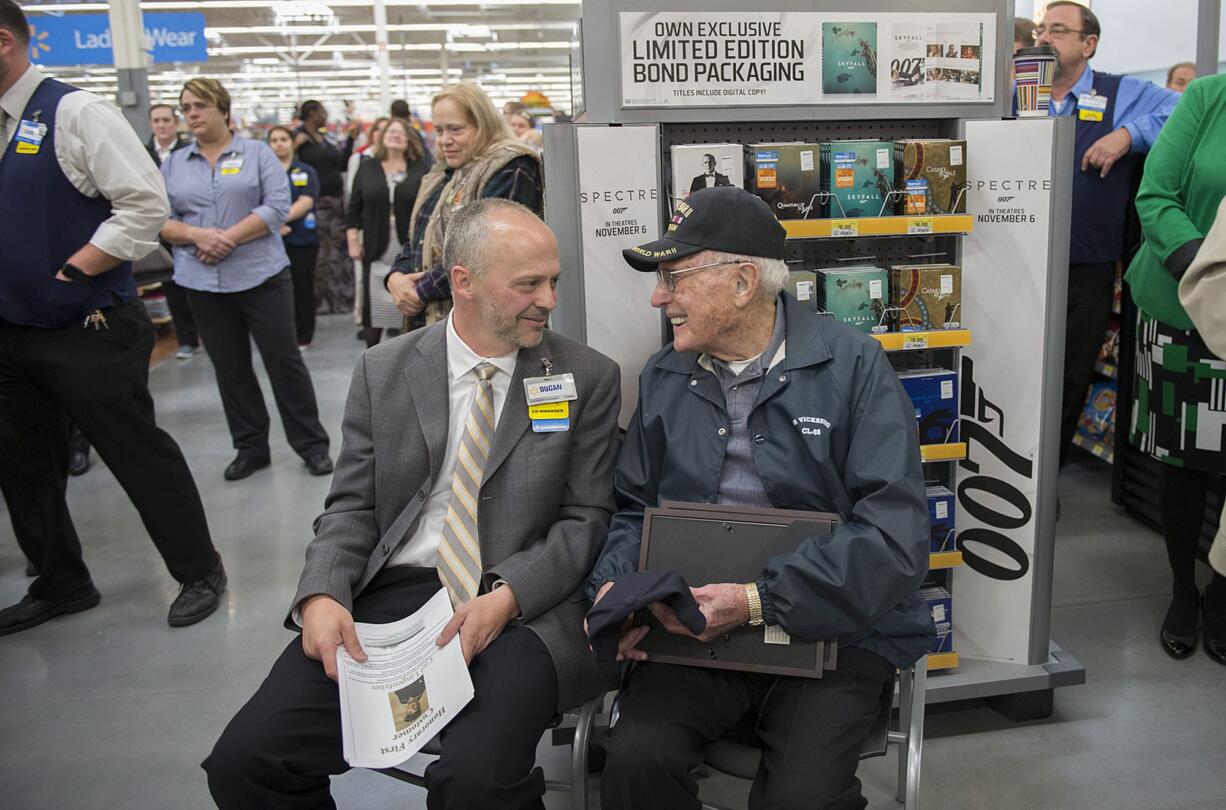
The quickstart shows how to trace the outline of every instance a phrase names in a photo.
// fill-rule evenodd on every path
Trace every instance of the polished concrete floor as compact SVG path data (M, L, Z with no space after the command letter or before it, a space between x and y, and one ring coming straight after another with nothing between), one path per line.
M273 466L240 483L226 483L220 474L232 455L208 358L202 355L186 362L167 361L150 374L160 422L178 439L196 476L231 581L221 611L201 624L178 630L167 628L164 614L176 591L124 494L102 464L70 483L70 503L103 604L84 614L60 618L26 632L0 639L0 807L5 810L122 808L129 810L211 807L200 762L232 714L247 700L290 635L281 625L329 480L312 478L287 446L274 414ZM977 703L930 712L923 768L923 802L927 808L1183 809L1223 807L1226 793L1223 758L1226 723L1226 670L1200 654L1182 663L1165 657L1156 640L1168 579L1161 540L1109 505L1107 468L1087 458L1064 471L1051 633L1088 669L1088 684L1057 691L1053 717L1041 722L1014 724ZM361 349L349 319L323 318L318 339L305 357L315 380L324 424L336 440L351 369ZM423 792L370 772L352 772L334 780L334 793L341 808L424 807ZM24 565L5 516L0 517L0 605L16 602L25 591ZM894 758L866 761L859 771L872 807L893 808ZM704 796L728 805L744 801L745 784L713 777L703 783ZM564 760L557 752L541 751L547 771L559 771Z

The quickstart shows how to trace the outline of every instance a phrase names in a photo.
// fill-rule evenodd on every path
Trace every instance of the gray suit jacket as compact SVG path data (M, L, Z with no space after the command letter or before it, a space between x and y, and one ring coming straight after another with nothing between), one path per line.
M580 589L604 540L614 506L612 480L618 449L620 370L612 360L583 345L546 331L540 346L520 351L514 376L496 430L479 495L479 533L485 589L501 578L513 588L522 612L521 622L536 633L551 653L558 675L560 709L571 708L607 686L597 671L581 626L588 605ZM327 594L352 611L353 601L411 535L443 461L448 432L448 381L445 320L429 327L380 344L364 353L354 372L342 425L342 444L324 511L317 519L293 606L312 595ZM570 431L535 434L530 428L522 379L542 374L542 357L550 358L554 374L573 373L579 399L570 403Z

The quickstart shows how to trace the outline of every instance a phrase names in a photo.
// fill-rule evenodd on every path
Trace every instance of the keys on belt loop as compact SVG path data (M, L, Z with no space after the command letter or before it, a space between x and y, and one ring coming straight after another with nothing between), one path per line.
M93 329L97 331L101 329L109 329L109 325L105 316L101 310L95 310L84 318L83 328L88 328L92 325Z

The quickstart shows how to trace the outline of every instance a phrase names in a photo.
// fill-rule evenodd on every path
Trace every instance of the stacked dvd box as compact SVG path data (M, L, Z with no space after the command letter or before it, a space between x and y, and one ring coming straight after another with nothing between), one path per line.
M890 268L890 312L895 331L905 332L961 328L961 267L951 264L900 265Z
M817 311L831 315L841 322L865 333L879 333L888 331L886 308L889 297L889 284L888 271L880 267L866 265L853 267L823 268L816 271Z

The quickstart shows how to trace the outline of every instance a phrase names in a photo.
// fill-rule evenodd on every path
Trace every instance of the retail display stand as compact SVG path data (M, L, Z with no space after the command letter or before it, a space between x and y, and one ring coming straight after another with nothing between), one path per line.
M634 408L641 366L667 340L667 322L649 304L655 276L628 271L620 250L658 238L678 196L669 166L674 145L817 142L857 139L959 138L967 140L966 215L819 218L817 214L785 223L792 267L822 267L859 259L879 265L948 262L962 266L962 328L876 335L896 368L942 367L959 373L960 414L958 442L923 446L926 478L957 493L957 548L933 554L929 569L954 595L954 653L931 656L928 703L987 697L1013 717L1049 714L1053 687L1085 682L1082 665L1049 639L1060 389L1071 179L1073 128L1067 119L1007 121L1012 1L934 0L919 14L901 0L808 3L771 1L749 10L743 4L712 2L701 12L688 11L683 0L584 2L572 73L584 105L579 123L545 126L546 220L558 237L563 271L552 327L609 355L622 366L624 426ZM905 54L929 54L928 71ZM859 75L868 65L876 84ZM840 85L860 83L852 95Z

